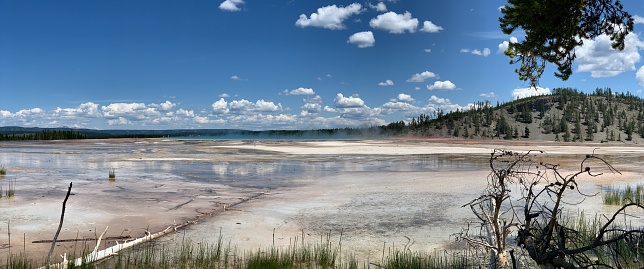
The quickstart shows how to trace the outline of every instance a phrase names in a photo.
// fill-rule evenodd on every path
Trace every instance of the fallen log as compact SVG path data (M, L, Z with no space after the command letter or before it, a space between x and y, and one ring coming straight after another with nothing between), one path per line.
M58 242L75 242L90 241L94 241L98 239L96 238L78 238L76 239L59 239L55 241ZM113 236L104 238L104 240L110 240L108 241L116 240L120 240L131 239L131 236L127 235L128 236ZM54 240L37 240L30 242L33 243L50 243Z

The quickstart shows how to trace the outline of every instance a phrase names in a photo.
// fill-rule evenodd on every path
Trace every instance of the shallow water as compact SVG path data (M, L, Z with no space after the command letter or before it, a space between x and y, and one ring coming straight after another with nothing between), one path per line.
M0 254L4 257L9 252L8 231L13 234L12 248L40 253L49 248L47 244L30 244L35 240L51 239L59 220L61 204L70 181L74 184L68 204L62 237L71 238L91 238L107 224L113 225L107 236L119 235L141 236L146 229L153 230L216 211L224 204L229 204L260 193L275 192L307 185L330 178L360 173L450 171L480 169L482 164L463 157L436 155L383 155L365 156L329 154L291 155L268 151L219 149L220 145L234 145L240 141L219 141L197 142L189 141L131 140L115 141L102 141L8 142L0 143L0 165L7 169L7 176L0 180L0 186L6 189L10 180L15 182L15 197L0 197ZM116 181L108 181L108 171L115 169ZM59 249L69 251L71 246L60 245ZM18 243L16 234L24 237ZM163 212L162 218L156 212Z
M276 242L285 245L304 229L315 235L343 231L347 246L369 257L381 249L383 242L406 244L405 235L414 238L416 251L448 246L451 233L457 232L472 215L462 205L480 194L489 172L489 154L497 145L462 145L419 143L408 143L403 145L390 141L331 143L305 143L297 141L169 141L152 140L98 140L39 142L0 142L0 166L7 168L7 176L0 178L0 184L5 190L9 180L16 182L15 198L0 197L0 259L9 254L8 233L12 233L11 252L25 250L39 258L49 251L49 244L29 243L35 240L51 239L58 225L61 205L70 181L74 184L60 238L95 238L106 226L110 226L106 236L122 236L141 237L145 231L156 232L171 225L193 220L199 221L185 231L187 236L197 240L217 241L215 231L222 230L229 241L242 247L254 248L271 244L271 233L278 233ZM597 184L621 184L641 176L641 148L626 149L617 148L620 152L608 154L607 159L634 173L624 181L611 175L608 180L583 186L589 193L598 190ZM572 168L578 167L578 152L574 157L562 156L550 160L573 164ZM56 249L58 253L69 252L82 247L75 243L62 243ZM259 194L264 195L236 206L237 210L223 212L223 206L238 203ZM281 151L284 147L297 147L304 154ZM117 180L108 181L108 171L114 167ZM588 152L585 148L566 148L561 151ZM371 153L352 151L353 147L366 150ZM106 240L106 246L113 244L114 240ZM594 207L589 202L583 206Z

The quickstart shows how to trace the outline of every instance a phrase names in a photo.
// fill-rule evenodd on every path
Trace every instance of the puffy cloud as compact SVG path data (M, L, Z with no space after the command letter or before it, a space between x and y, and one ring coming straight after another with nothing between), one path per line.
M239 100L235 100L231 101L228 105L229 110L234 113L242 113L253 110L252 109L254 104L251 102L247 100L243 99Z
M374 5L370 3L369 2L369 7L376 10L380 12L385 12L387 11L387 7L386 6L383 2L379 2L378 4Z
M117 117L119 118L111 119L107 121L108 125L131 125L132 123L132 122L128 120L123 117Z
M320 96L316 95L315 97L309 98L305 98L304 100L305 104L300 108L304 109L301 112L306 114L306 116L320 112L322 109L322 100Z
M215 102L211 105L213 113L214 114L224 114L229 112L228 105L228 103L223 99L225 98L219 98L221 99Z
M256 111L263 112L272 112L281 111L283 107L279 103L276 105L272 102L270 102L262 100L257 100L259 101L256 101L254 110Z
M151 106L160 108L159 109L159 110L164 111L168 111L175 107L176 105L177 104L167 101L165 101L165 102L158 105L154 104L151 104Z
M426 51L424 52L431 53L431 49L427 48L423 50Z
M229 78L232 80L241 80L241 78L236 75L234 75Z
M456 104L452 104L450 100L446 98L441 98L437 97L433 94L428 101L428 103L424 108L425 110L432 111L438 111L439 109L445 112L460 110L466 110L473 105L470 104L466 105L468 106L463 106Z
M76 108L56 108L53 112L54 117L66 117L70 118L77 117L96 117L100 116L98 109L98 105L92 102L88 102L80 105Z
M637 15L634 15L633 18L635 24L644 24L644 17L641 17Z
M134 121L145 121L161 115L158 109L152 105L149 107L143 103L113 103L106 106L102 106L101 110L103 113L103 117L110 119L114 122L118 122L118 124L126 124L125 121L118 119L123 118L129 122Z
M308 113L317 113L321 111L322 109L322 108L321 104L315 103L306 103L300 108L304 111Z
M334 30L344 29L345 27L343 21L355 14L360 14L362 7L362 5L358 3L354 3L346 7L333 5L322 7L317 9L317 13L312 13L309 19L305 14L301 14L295 25L301 27L319 27Z
M239 11L242 9L238 6L244 4L244 0L226 0L219 5L219 9L227 11L233 11L231 12Z
M432 78L436 78L439 76L434 73L429 71L423 71L425 72L415 74L409 79L405 82L423 82L427 79Z
M285 90L281 93L284 95L311 95L315 94L314 90L310 88L305 88L301 87L290 91L286 90Z
M412 18L411 12L406 12L403 14L398 14L394 12L388 12L383 14L382 14L371 20L369 24L372 28L377 29L385 30L391 33L397 34L401 34L407 31L411 33L415 32L419 22L417 18Z
M375 116L376 113L366 106L361 106L363 107L350 107L338 108L337 112L341 114L341 117L346 118L360 120L365 120L374 116Z
M194 117L194 112L195 111L191 110L178 109L175 113L175 115L183 116L188 117Z
M41 116L45 113L45 111L39 108L34 108L30 109L24 109L19 111L12 115L15 117L22 118L32 117Z
M8 111L4 110L0 110L0 118L8 118L12 116L12 113Z
M413 102L414 100L411 96L411 95L400 93L402 94L398 94L397 99L398 101L407 102Z
M327 106L326 105L323 109L324 112L333 112L333 113L337 112L337 110L331 107Z
M644 41L640 40L637 34L631 33L626 36L624 50L620 51L612 48L610 37L603 34L592 40L584 40L584 44L576 49L576 58L574 63L578 65L577 72L590 72L592 77L596 78L601 77L612 77L627 71L631 71L635 70L635 63L639 62L640 58L639 49L644 47Z
M211 105L212 109L212 113L216 115L229 114L251 114L259 112L275 112L283 110L282 105L278 103L277 105L272 102L267 101L263 100L259 100L254 103L244 99L239 100L235 100L228 102L222 98Z
M226 93L221 93L223 94L218 95L218 97L223 98L227 98L232 97L230 95Z
M452 90L456 89L456 85L451 82L452 81L447 80L445 81L436 81L432 84L434 85L428 85L427 88L429 90Z
M490 55L491 52L489 48L484 48L483 51L481 51L477 49L472 50L468 49L461 49L460 52L465 53L470 53L472 54L486 57Z
M334 102L335 106L339 108L355 108L364 107L364 101L358 97L345 97L340 93L339 92L334 100Z
M374 46L375 42L374 34L370 31L364 31L362 32L358 32L350 36L347 42L348 43L354 44L356 45L360 48L365 48Z
M639 68L636 74L636 80L639 85L644 86L644 64L643 66Z
M394 100L386 103L382 105L379 109L380 109L380 113L385 114L391 114L397 112L402 112L417 111L420 109L419 108L413 105L406 102L398 101Z
M431 33L437 33L444 29L443 28L443 27L436 25L430 21L424 21L423 26L420 30L421 31Z
M504 41L498 45L498 47L497 54L504 53L508 48L510 43L517 43L518 41L519 40L515 37L510 37L509 41Z
M543 88L541 87L533 88L529 87L531 88L518 88L513 90L512 92L513 100L515 100L532 96L543 95L550 94L551 92L549 88Z
M481 93L479 96L487 98L496 98L496 96L494 92L490 92L488 93Z
M206 124L210 122L211 121L207 118L209 117L195 116L193 119L194 122L201 124Z
M394 84L392 80L387 79L386 81L378 83L379 86L393 86Z

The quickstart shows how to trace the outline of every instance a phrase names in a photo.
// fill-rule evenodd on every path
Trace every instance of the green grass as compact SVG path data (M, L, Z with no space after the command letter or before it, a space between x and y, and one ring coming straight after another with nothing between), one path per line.
M621 268L640 268L640 261L644 254L644 247L637 243L642 239L636 238L639 236L634 236L628 240L622 240L606 245L597 248L593 250L586 251L585 254L593 260L604 264L608 264L617 267L615 260L615 256L621 256L620 263ZM562 225L572 229L578 236L578 241L567 240L568 249L592 244L601 227L605 224L606 219L598 214L593 217L586 217L582 211L577 218L567 217L562 220ZM622 225L608 228L620 230L625 229L631 230L635 227L625 227ZM604 240L611 238L612 233L608 232L605 235Z
M127 268L144 269L197 268L230 269L333 269L384 268L388 269L439 268L472 268L473 261L468 264L468 256L452 256L445 254L430 255L423 252L414 252L407 250L390 250L388 255L377 263L366 261L360 262L352 254L344 253L347 261L341 262L341 243L332 243L329 237L316 243L305 243L301 240L296 239L292 244L286 247L278 247L274 246L253 250L247 250L241 251L223 243L220 235L219 241L212 243L195 243L188 241L174 244L155 241L137 246L122 252L111 258L92 264L84 264L80 266L74 266L70 264L68 268L90 268L97 269L108 268L123 269ZM0 258L0 265L10 269L19 268L37 268L37 263L25 257L14 255L4 263Z
M114 181L116 179L115 170L113 167L109 172L109 173L108 177L110 181Z
M622 188L611 186L604 188L603 197L604 204L609 205L622 205L633 202L644 202L644 185L638 184L634 186L628 185Z
M20 254L12 254L6 261L6 263L4 263L5 267L3 268L12 269L24 269L37 268L37 266L34 262L24 255ZM0 267L3 264L1 258L0 260Z
M16 181L15 179L13 180L10 179L8 182L8 188L4 190L4 195L8 198L14 197L15 195L15 187ZM0 193L2 193L2 187L0 187ZM2 197L2 194L0 194L0 197Z
M0 176L4 176L6 175L6 171L5 167L1 167L3 168L0 168Z

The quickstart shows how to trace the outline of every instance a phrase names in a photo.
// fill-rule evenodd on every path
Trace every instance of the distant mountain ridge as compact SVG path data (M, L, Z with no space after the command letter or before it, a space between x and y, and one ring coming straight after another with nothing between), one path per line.
M393 122L386 125L363 128L354 128L307 130L277 130L255 131L236 129L182 129L160 130L102 130L69 128L65 127L55 128L22 127L14 126L0 127L0 140L42 140L92 138L147 137L167 137L242 136L247 139L272 139L289 138L326 139L332 138L343 139L377 138L388 137L433 137L475 139L494 139L572 142L603 142L644 143L644 99L629 93L617 93L608 88L597 88L593 93L587 94L571 88L555 88L550 95L533 96L493 106L489 101L477 102L467 110L459 110L445 113L440 110L430 114L422 114L408 121Z

